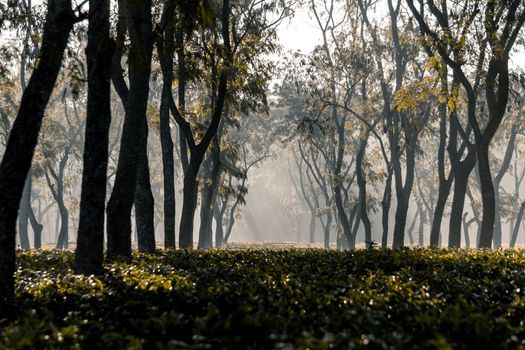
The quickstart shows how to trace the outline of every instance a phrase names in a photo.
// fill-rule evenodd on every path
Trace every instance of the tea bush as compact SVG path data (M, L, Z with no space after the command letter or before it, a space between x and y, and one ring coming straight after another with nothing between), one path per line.
M206 349L274 349L311 348L316 349L353 348L390 349L411 348L458 349L525 348L525 252L513 250L483 251L418 249L334 251L304 249L300 250L261 250L161 251L152 255L134 254L132 263L108 263L102 276L75 276L71 270L74 259L72 252L36 251L18 253L17 292L16 312L11 319L1 320L0 348L27 349L97 349Z

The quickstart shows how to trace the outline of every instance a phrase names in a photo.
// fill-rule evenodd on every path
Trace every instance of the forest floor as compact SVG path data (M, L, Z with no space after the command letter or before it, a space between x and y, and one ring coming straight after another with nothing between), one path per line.
M17 303L13 318L0 320L0 348L99 349L180 349L237 349L302 349L359 348L388 349L411 348L462 349L523 348L525 343L525 252L520 250L477 251L473 250L432 250L426 249L330 251L321 249L223 249L204 251L167 250L151 255L135 254L131 264L120 262L106 264L103 276L75 276L72 272L73 252L31 251L18 253Z

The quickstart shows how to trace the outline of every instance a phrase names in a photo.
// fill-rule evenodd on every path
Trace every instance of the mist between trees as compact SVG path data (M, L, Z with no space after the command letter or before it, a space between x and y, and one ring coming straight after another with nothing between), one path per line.
M16 249L51 247L67 249L75 242L77 273L100 273L106 248L106 259L130 259L134 243L141 252L153 252L157 248L221 247L233 240L294 241L340 248L417 245L495 248L523 243L523 217L525 206L521 185L525 176L523 127L525 76L521 66L509 63L524 53L525 4L520 0L499 1L367 0L266 1L244 0L87 1L53 0L44 3L21 0L0 4L1 51L0 124L3 155L0 172L0 292L5 301L12 297ZM289 52L277 35L289 21L302 21L322 39L310 53Z

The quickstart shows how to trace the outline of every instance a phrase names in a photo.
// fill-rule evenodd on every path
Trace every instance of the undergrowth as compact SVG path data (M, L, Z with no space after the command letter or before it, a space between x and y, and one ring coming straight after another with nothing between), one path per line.
M338 251L305 249L301 250L259 250L161 251L153 255L134 254L132 264L108 263L102 276L75 276L72 271L73 254L69 252L45 251L18 252L16 316L9 320L1 320L0 348L103 349L197 349L338 348L400 349L404 348L467 349L481 348L487 349L524 348L525 331L525 252L513 250L483 251L411 249Z

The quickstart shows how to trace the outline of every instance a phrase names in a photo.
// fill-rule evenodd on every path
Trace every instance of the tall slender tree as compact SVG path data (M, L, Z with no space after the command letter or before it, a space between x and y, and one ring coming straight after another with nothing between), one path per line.
M6 312L7 304L14 296L15 242L17 213L27 175L29 171L37 142L46 106L48 102L59 72L70 32L77 19L72 9L70 0L49 0L47 6L48 10L43 31L42 42L32 75L22 97L19 110L9 136L5 152L0 165L0 192L4 198L0 202L0 305L1 312Z
M141 152L146 146L145 128L147 124L145 119L149 92L149 85L151 68L152 46L152 32L151 1L124 0L120 3L124 10L130 41L130 48L128 57L129 75L129 94L125 101L125 110L126 114L124 123L116 175L113 190L107 205L108 258L122 257L127 259L131 259L131 212L134 201L141 156Z
M156 43L157 55L161 61L162 79L163 77L160 111L160 132L163 166L164 213L164 244L165 248L175 248L175 192L174 155L173 157L174 146L170 130L169 101L172 94L173 71L175 46L174 37L174 27L173 18L175 14L175 1L169 0L164 3L162 16L160 25L157 29L157 38Z
M108 156L109 131L111 119L110 94L111 65L107 64L107 58L113 55L115 45L109 36L110 22L110 0L90 0L89 9L88 40L86 51L88 74L88 96L84 154L83 158L84 162L81 192L79 221L75 259L76 261L75 272L79 274L96 274L102 271L104 235L105 208Z
M419 10L415 5L413 0L406 0L408 5L418 24L422 34L432 45L457 76L467 95L468 113L468 120L473 131L475 142L477 161L479 169L483 210L479 247L488 248L492 246L496 208L494 186L490 168L489 153L491 142L505 114L509 95L509 55L525 22L525 4L520 0L515 0L500 2L495 0L475 1L468 6L457 4L446 12L432 0L425 2L419 0ZM473 62L479 69L475 70L474 79L484 78L486 101L488 109L488 121L482 124L477 110L480 102L472 81L465 67L465 51L459 56L451 56L446 46L451 42L458 47L463 48L467 39L465 30L461 31L459 37L453 37L447 18L449 12L453 14L455 18L463 18L464 28L468 29L475 20L482 25L482 36L479 40L479 46L489 45L488 53L480 49ZM440 31L432 28L431 19L425 17L424 8L428 10ZM443 38L437 33L443 33Z

